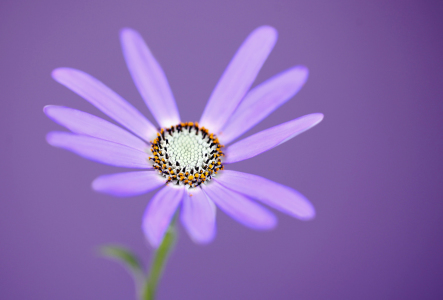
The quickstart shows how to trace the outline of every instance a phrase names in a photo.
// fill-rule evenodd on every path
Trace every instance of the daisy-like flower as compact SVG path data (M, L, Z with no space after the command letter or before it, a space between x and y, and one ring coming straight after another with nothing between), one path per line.
M255 200L299 219L306 220L313 218L316 213L311 203L297 191L259 176L225 169L226 165L254 157L283 143L319 123L324 116L320 113L309 114L260 132L232 144L234 140L258 123L298 92L307 79L308 72L305 67L299 66L288 69L250 90L251 86L278 38L276 30L268 26L262 26L253 31L243 43L228 66L212 93L199 122L182 122L172 93L164 73L140 35L132 29L122 29L121 40L125 60L137 88L161 129L158 129L136 109L115 92L93 77L81 71L69 68L60 68L53 71L53 78L85 99L126 129L87 113L70 108L50 105L43 108L46 115L72 132L50 132L47 136L48 143L56 147L64 148L88 159L115 166L147 170L104 175L97 178L91 183L94 190L116 196L134 196L160 188L148 205L143 217L142 228L147 238L155 248L159 245L174 214L181 205L180 217L183 225L193 240L199 243L209 243L215 236L216 206L240 223L252 228L261 230L273 228L276 224L276 217L269 210L258 204Z

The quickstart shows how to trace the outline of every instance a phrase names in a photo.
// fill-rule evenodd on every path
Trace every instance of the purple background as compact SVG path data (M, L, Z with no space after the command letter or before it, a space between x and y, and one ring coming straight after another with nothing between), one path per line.
M279 226L271 232L255 232L218 213L218 238L208 246L194 245L181 227L179 241L160 287L159 299L439 299L443 298L442 140L443 5L441 1L327 1L323 0L281 1L277 0L255 1L66 1L52 0L34 1L2 0L0 6L0 75L1 103L0 299L134 299L133 281L118 264L97 256L95 247L110 242L128 245L147 261L153 251L145 245L140 227L142 212L153 193L131 198L115 198L93 192L89 183L98 175L123 170L89 161L68 152L51 147L43 139L48 131L62 129L42 113L45 104L65 105L103 116L97 109L50 78L50 71L57 67L74 67L94 75L131 102L152 120L126 69L118 40L119 29L128 25L141 33L166 72L184 121L197 121L212 90L227 64L245 37L260 24L273 25L279 32L279 41L257 79L258 83L294 65L303 64L311 69L308 82L298 95L248 133L252 133L308 113L323 112L326 118L320 125L273 150L229 168L261 175L299 190L309 198L318 210L314 221L303 222L279 213ZM283 159L284 163L274 164L276 157Z

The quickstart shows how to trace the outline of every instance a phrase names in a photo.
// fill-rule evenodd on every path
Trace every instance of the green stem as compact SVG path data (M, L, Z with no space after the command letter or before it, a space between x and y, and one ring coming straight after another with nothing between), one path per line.
M158 283L162 275L165 265L170 253L176 242L177 234L175 227L175 220L172 220L166 232L162 242L159 247L155 251L149 274L149 275L145 284L143 287L142 296L141 300L154 300Z

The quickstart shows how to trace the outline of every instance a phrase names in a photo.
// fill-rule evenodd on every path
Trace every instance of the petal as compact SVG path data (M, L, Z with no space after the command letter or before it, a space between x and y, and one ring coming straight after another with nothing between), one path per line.
M252 32L241 46L229 64L221 78L217 84L206 106L200 121L201 125L208 128L214 133L218 133L222 128L249 89L275 44L277 37L277 33L275 29L269 26L262 26Z
M212 201L226 213L239 222L251 228L261 230L274 228L277 221L274 215L266 209L261 206L256 204L244 196L233 191L214 181L211 182L211 183L202 187L204 191Z
M315 215L315 210L312 204L300 193L288 187L259 176L235 171L229 170L224 170L221 174L214 179L215 180L228 188L252 198L260 201L276 209L300 219L305 220L312 219Z
M139 92L155 118L161 127L169 127L178 124L180 121L179 113L171 90L166 77L161 67L152 54L144 41L138 32L128 28L121 30L121 42L124 56L129 70Z
M155 189L165 184L165 180L155 171L138 171L134 172L131 172L103 175L96 178L92 183L92 188L96 191L120 197L133 196L143 194Z
M83 157L102 163L121 167L136 168L144 168L148 169L152 168L148 161L148 154L142 151L119 144L91 137L64 132L49 132L46 138L49 144L53 146L63 148L71 151Z
M228 147L225 153L226 157L223 163L231 163L241 161L255 156L261 153L271 149L289 140L299 134L309 129L319 123L323 118L323 114L319 113L312 114L309 114L293 120L273 127L257 133L242 140Z
M102 139L112 142L117 143L143 151L148 148L147 144L143 141L120 127L93 115L74 109L65 107L50 105L46 105L44 109L45 114L54 121L72 131L72 132Z
M177 208L183 197L184 187L178 187L166 186L158 192L149 203L145 211L143 218L142 228L147 238L153 247L158 247L162 241L164 235Z
M120 96L105 85L90 75L78 70L69 68L57 68L52 73L53 78L58 82L64 85L85 99L104 113L119 123L145 140L149 141L155 137L157 131L155 127L135 108Z
M182 222L184 226L193 240L198 243L207 243L213 240L216 231L215 228L216 208L214 204L200 188L186 191L184 196L181 217Z
M297 66L283 72L275 76L251 90L245 97L230 118L218 136L224 145L229 143L250 129L291 98L299 91L306 81L308 76L308 69L302 66Z

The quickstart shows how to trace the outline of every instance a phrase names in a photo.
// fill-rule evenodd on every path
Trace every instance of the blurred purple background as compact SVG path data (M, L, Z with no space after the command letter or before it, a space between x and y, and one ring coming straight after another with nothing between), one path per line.
M148 262L152 249L146 247L140 227L143 211L153 193L131 198L115 198L93 192L89 184L98 175L122 170L83 159L69 152L51 147L44 141L47 131L62 129L43 114L42 107L48 104L64 105L102 116L93 106L50 78L50 71L57 67L73 67L90 73L119 93L153 120L131 80L123 59L118 38L119 29L128 25L140 32L165 70L184 121L197 121L213 88L231 58L246 36L259 25L273 25L279 32L279 40L257 79L256 84L293 65L304 64L311 70L308 82L299 94L248 133L252 133L308 113L323 112L326 118L320 125L273 150L228 168L257 174L293 187L306 195L317 208L317 218L305 223L279 213L279 226L271 232L258 232L245 228L218 211L218 238L208 246L194 245L181 228L178 245L171 259L160 287L160 299L443 299L443 245L442 157L443 93L443 3L439 1L305 1L88 1L36 1L2 0L0 6L1 165L0 238L0 299L134 299L133 281L120 265L99 257L94 250L106 242L128 245ZM274 157L284 158L286 163L274 164Z

